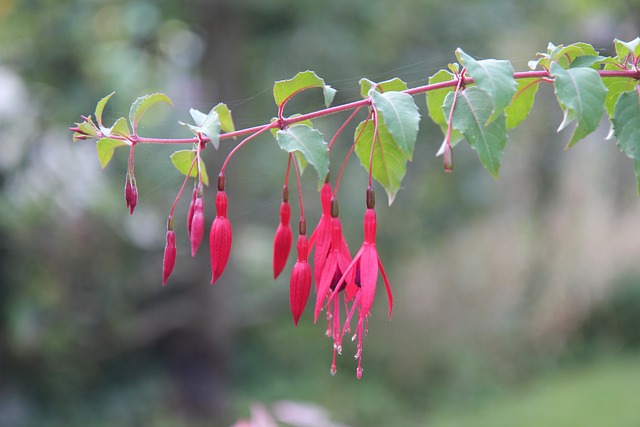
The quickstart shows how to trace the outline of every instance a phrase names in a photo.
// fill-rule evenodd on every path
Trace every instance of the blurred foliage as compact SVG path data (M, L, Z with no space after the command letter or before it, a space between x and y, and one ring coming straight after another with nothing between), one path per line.
M338 90L336 103L359 98L358 78L377 80L398 76L415 86L454 59L453 49L460 46L476 57L510 58L518 70L548 43L588 42L609 50L614 37L629 41L637 35L640 12L636 1L583 2L578 0L515 2L499 0L442 2L429 0L300 2L285 0L208 1L78 0L0 0L0 425L170 426L227 425L248 413L249 402L288 399L314 402L329 409L333 419L352 425L416 425L441 405L459 403L456 412L476 396L497 396L563 360L564 355L609 341L609 351L621 352L637 344L639 270L640 214L629 166L602 132L563 155L566 134L554 135L559 110L541 89L533 114L512 137L498 182L491 179L469 149L456 150L456 173L445 176L434 154L442 138L435 125L421 128L412 165L394 206L379 212L379 247L396 294L395 319L386 323L383 308L377 306L365 344L365 377L357 383L349 346L339 361L338 376L330 377L330 341L323 337L324 324L313 325L307 312L294 330L288 311L287 277L271 283L270 254L286 157L266 136L245 147L230 164L228 178L229 210L235 233L230 265L221 282L211 289L206 252L191 260L184 228L178 228L178 261L171 283L163 290L160 283L164 221L182 178L169 164L170 147L141 147L135 152L140 200L135 216L129 217L122 197L126 161L122 152L101 172L94 146L72 142L68 127L110 91L117 91L105 114L107 122L126 114L130 102L144 93L165 91L176 107L150 111L141 124L142 135L186 136L176 120L187 121L190 106L206 112L219 101L229 103L238 127L266 123L276 112L270 85L310 68ZM343 224L353 249L361 239L361 213L365 175L353 158L341 184ZM310 224L317 219L314 175L304 174ZM217 171L230 145L223 144L219 152L206 152L209 172ZM321 106L321 99L303 97L290 107L304 112ZM338 124L329 118L317 124L329 134ZM187 200L180 203L176 224L186 217ZM347 152L346 142L335 152L338 159ZM211 190L205 214L212 219Z

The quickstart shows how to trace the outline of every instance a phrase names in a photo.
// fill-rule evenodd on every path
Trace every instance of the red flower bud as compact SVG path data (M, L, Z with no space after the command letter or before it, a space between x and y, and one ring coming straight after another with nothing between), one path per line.
M211 284L214 284L223 272L227 264L230 253L232 241L232 230L230 222L227 216L228 199L224 190L217 192L216 199L216 207L217 215L212 224L210 235L210 254L212 274L212 279Z
M173 229L172 218L169 219L169 224L166 236L166 243L164 251L163 262L163 277L162 282L164 287L166 285L167 281L173 270L175 265L176 256L175 233Z
M190 230L190 235L191 251L192 257L195 255L201 243L204 233L204 206L202 197L198 195L194 203L194 207Z
M289 255L292 243L292 233L290 225L290 204L286 201L282 201L280 208L280 223L275 234L273 248L273 262L274 280L278 277L284 268Z
M453 152L452 148L450 144L446 144L444 148L443 155L443 161L444 171L448 173L454 172L453 171Z
M298 236L297 247L298 257L292 272L290 282L290 305L294 323L297 326L299 319L303 313L309 297L311 285L312 275L310 266L307 261L308 257L308 243L306 235L302 234Z
M187 218L187 233L190 238L191 232L191 226L193 218L195 201L198 193L198 189L197 186L194 186L194 189L192 194L192 198L189 206Z
M125 198L127 207L130 209L130 214L133 214L134 209L137 204L138 198L138 193L135 178L132 174L127 173L125 187Z

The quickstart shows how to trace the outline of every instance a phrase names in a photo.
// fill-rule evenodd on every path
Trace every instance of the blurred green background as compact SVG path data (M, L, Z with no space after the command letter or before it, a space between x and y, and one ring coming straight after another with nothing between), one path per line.
M271 92L273 82L311 68L338 90L336 104L358 99L361 76L377 81L397 76L416 87L453 60L456 46L478 58L510 58L518 71L549 43L589 42L608 55L614 38L630 40L639 35L640 5L636 0L445 1L423 0L289 1L0 0L0 426L224 426L266 411L285 425L326 426L330 425L511 426L639 426L640 422L640 209L631 162L606 138L608 124L569 151L563 150L569 132L554 133L562 117L550 88L541 88L532 115L510 136L499 181L493 180L466 145L456 149L456 173L446 176L434 154L442 141L440 130L423 119L415 155L395 204L387 208L382 190L378 191L379 248L397 298L393 322L386 321L384 294L379 292L365 345L363 380L355 380L354 346L346 344L335 378L330 375L331 343L307 312L294 329L288 307L288 269L275 283L271 277L271 251L286 157L268 137L257 139L232 158L227 181L235 245L224 277L212 288L206 247L192 260L184 227L178 225L178 264L166 289L160 283L166 217L182 179L169 162L170 147L138 147L136 169L140 200L134 216L129 217L123 197L126 153L118 151L113 162L102 172L92 142L73 143L68 128L110 91L117 91L105 114L108 123L127 113L130 102L146 93L165 92L176 107L159 106L146 115L139 132L144 136L188 137L178 120L187 121L189 107L206 111L220 101L230 105L238 128L266 123L275 113ZM354 157L341 184L341 217L352 250L359 247L366 175ZM313 171L303 177L310 225L319 218ZM209 173L215 176L232 143L224 142L219 152L206 152ZM296 101L290 111L308 112L321 107L320 95ZM341 125L337 117L315 123L329 136ZM332 158L338 165L349 146L350 127ZM205 194L207 224L212 220L214 191ZM186 220L187 197L178 204L177 225ZM424 96L415 100L426 116Z

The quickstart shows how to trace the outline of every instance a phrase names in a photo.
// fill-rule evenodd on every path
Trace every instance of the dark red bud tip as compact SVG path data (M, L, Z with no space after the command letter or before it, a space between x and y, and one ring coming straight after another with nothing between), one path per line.
M337 198L334 196L332 196L331 201L331 210L330 208L331 217L336 218L339 216L339 208Z
M302 235L306 235L306 219L303 217L301 217L299 221L299 235L304 236Z
M453 172L453 152L452 148L450 144L446 144L445 147L443 154L443 162L444 170L447 174Z
M368 209L374 209L375 205L375 194L374 189L370 184L367 188L366 193L366 205Z
M162 281L164 287L165 286L174 268L176 259L175 233L172 229L168 229L166 236L166 242L163 259L163 277Z
M218 177L217 183L217 187L219 191L224 191L225 189L226 183L225 176L223 172L221 172Z

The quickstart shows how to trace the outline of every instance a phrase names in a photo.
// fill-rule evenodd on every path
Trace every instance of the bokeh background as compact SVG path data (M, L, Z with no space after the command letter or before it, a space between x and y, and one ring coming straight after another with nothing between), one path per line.
M640 203L631 164L606 137L608 124L566 152L569 130L555 134L562 116L549 87L541 88L532 115L510 136L499 181L492 179L466 145L456 149L456 173L446 176L434 155L443 137L427 119L422 121L414 160L395 203L390 208L379 189L379 247L396 296L394 321L386 320L384 294L380 291L365 343L363 380L356 381L352 346L346 345L335 377L330 376L331 343L307 312L294 329L288 307L288 269L277 282L271 279L271 251L286 157L267 136L251 143L232 160L227 181L235 243L226 273L212 288L206 245L192 260L184 227L188 197L180 202L177 216L178 262L166 289L160 283L166 217L182 180L169 162L170 147L138 147L136 168L140 200L134 216L129 216L123 197L126 153L119 151L104 172L99 166L93 142L72 142L68 127L93 110L98 99L117 91L105 113L108 123L127 113L129 104L144 93L165 92L176 107L159 106L145 116L140 132L145 136L188 137L178 120L187 121L189 107L206 111L220 101L230 105L238 128L263 124L276 114L271 93L272 83L311 68L338 90L337 103L358 99L361 76L377 81L397 76L416 87L453 60L456 46L479 58L510 58L518 71L545 45L586 41L610 55L614 37L629 41L639 35L640 5L636 0L436 1L159 0L0 0L0 426L229 426L241 418L278 419L279 425L322 426L334 425L507 426L639 426L640 418ZM360 246L365 174L354 157L341 184L341 216L352 250ZM310 225L318 219L318 205L313 170L303 176ZM215 176L232 143L224 142L220 150L205 153L210 174ZM312 111L322 104L313 93L292 105L292 111ZM338 128L340 118L325 118L315 123L329 136ZM214 190L205 193L207 224L212 220ZM339 142L334 162L340 162L350 143L347 136ZM424 96L415 100L426 116Z

